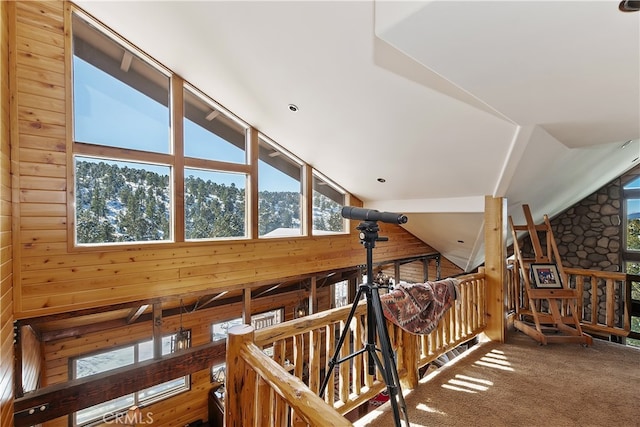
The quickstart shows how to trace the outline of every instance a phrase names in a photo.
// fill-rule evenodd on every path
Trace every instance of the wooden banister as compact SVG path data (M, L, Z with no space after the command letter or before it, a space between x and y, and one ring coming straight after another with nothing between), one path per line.
M375 397L387 387L378 373L369 375L366 353L354 356L349 363L340 363L330 375L324 399L318 397L319 380L324 379L328 358L334 353L336 338L345 327L349 329L341 357L346 357L362 345L367 325L366 301L362 301L356 308L351 324L344 324L352 307L347 306L310 315L265 328L255 332L247 325L229 331L227 348L228 402L226 418L229 426L275 425L284 426L304 424L321 426L332 425L351 425L342 416ZM457 301L440 320L436 329L427 335L414 335L389 322L387 328L396 357L399 379L404 390L415 388L419 380L418 369L484 331L486 327L486 284L484 272L459 277ZM264 354L261 349L273 347L273 360ZM288 359L293 365L285 365ZM326 417L340 417L333 420Z
M225 426L246 427L264 425L280 425L287 420L277 419L271 424L270 414L276 415L271 404L273 391L280 396L292 410L290 415L292 420L297 417L303 419L306 424L312 426L352 426L350 422L309 389L300 379L290 374L281 366L265 354L254 343L254 329L248 325L240 325L229 328L227 344L227 389L225 400Z
M631 298L631 280L634 276L624 273L568 267L564 267L563 281L572 289L576 289L578 296L576 310L582 328L590 332L600 335L609 335L625 337L629 335L631 327L630 322ZM507 283L509 287L508 293L514 297L509 303L509 309L522 316L530 316L531 312L528 300L524 294L517 268L510 268L508 272L509 276ZM518 261L510 261L515 265Z

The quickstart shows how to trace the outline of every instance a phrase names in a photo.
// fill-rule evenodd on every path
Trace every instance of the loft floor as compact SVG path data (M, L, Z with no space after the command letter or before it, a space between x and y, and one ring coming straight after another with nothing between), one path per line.
M405 394L409 420L412 427L433 426L540 426L544 425L567 427L571 426L638 425L637 388L640 383L640 349L595 339L593 346L585 347L579 344L551 344L543 346L520 332L510 332L506 343L483 342L473 347L446 365L423 378L417 388ZM372 426L394 426L391 404L387 403L353 424L359 427Z

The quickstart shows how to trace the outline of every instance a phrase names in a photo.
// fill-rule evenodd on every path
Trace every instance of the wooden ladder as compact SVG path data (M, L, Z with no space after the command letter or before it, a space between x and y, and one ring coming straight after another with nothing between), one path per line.
M525 294L529 304L519 308L517 317L514 321L514 327L531 337L543 345L553 342L576 342L585 345L592 345L592 337L582 331L576 308L577 300L580 296L575 289L569 287L567 281L549 220L548 216L544 214L544 224L535 225L528 205L522 205L527 225L514 225L511 215L509 221L513 237L514 256L515 256L514 274L523 281ZM531 275L531 264L544 264L555 265L560 276L555 279L560 281L558 288L553 288L536 287ZM517 233L523 231L528 232L532 243L535 258L524 259L519 245ZM540 241L539 233L545 234L545 243L544 248Z

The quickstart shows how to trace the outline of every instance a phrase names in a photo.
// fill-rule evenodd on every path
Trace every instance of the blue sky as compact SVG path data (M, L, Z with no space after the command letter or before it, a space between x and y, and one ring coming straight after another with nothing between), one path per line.
M171 152L170 116L168 108L79 58L74 56L74 140L82 142L89 142L107 146L155 152L166 154ZM245 155L244 151L189 120L184 120L185 156L239 163L244 163ZM300 183L265 163L259 162L259 186L261 191L300 191ZM216 182L229 185L233 183L240 188L245 188L244 175L228 173L221 174L191 169L184 174L199 177L206 180L216 177ZM149 166L146 170L166 170Z

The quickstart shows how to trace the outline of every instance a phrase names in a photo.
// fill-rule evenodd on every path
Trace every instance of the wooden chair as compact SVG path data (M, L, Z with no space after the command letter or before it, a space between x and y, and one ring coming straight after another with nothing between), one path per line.
M514 274L519 275L524 285L524 295L528 300L528 305L519 308L517 317L514 321L514 327L531 337L543 345L553 342L576 342L585 345L592 345L592 337L582 331L576 307L579 296L576 290L569 287L563 268L551 227L548 216L544 214L544 223L540 225L535 225L528 205L522 205L527 225L514 225L510 215L509 221L513 237L514 257L515 255ZM517 232L528 231L531 240L535 257L524 259L519 246ZM545 234L545 243L544 248L540 241L540 234Z

